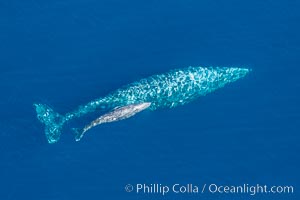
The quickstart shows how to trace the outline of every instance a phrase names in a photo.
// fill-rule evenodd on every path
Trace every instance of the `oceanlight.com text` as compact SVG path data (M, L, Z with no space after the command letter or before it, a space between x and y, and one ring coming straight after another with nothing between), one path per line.
M152 195L150 194L166 195L171 193L176 194L202 194L206 193L213 194L245 194L253 196L259 194L294 194L294 187L290 185L279 185L275 186L275 185L271 186L262 184L258 184L250 185L252 184L230 185L222 185L213 183L207 184L191 184L193 183L186 184L181 184L177 183L173 184L151 184L139 183L135 184L127 184L124 191L139 194L147 194Z

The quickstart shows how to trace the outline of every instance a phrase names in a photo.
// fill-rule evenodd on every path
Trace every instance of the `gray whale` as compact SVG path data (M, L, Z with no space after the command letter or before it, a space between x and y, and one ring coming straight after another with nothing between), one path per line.
M78 118L92 112L99 112L99 110L110 111L117 107L125 107L131 105L149 102L151 105L146 109L153 110L161 108L171 108L188 103L197 98L205 95L225 86L227 84L242 78L248 74L251 69L235 67L188 67L186 68L172 70L166 73L158 75L154 75L129 84L107 95L107 96L96 99L84 105L79 106L78 108L64 115L59 114L50 107L46 105L38 103L34 103L34 106L37 113L37 117L45 126L45 133L49 143L54 143L58 141L60 137L62 129L65 123L75 118ZM75 140L79 141L82 137L78 137L78 131L74 131L76 132Z

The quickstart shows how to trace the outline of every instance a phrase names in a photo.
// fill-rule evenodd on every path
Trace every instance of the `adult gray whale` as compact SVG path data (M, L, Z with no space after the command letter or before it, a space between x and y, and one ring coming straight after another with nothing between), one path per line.
M88 113L102 111L108 111L117 107L119 108L134 104L138 104L147 102L152 104L146 109L153 110L161 108L172 108L179 105L183 105L201 96L203 96L219 88L223 87L228 83L233 82L247 75L250 70L245 68L232 67L228 68L213 67L188 67L188 68L172 70L164 74L151 76L125 86L111 93L104 97L97 99L79 107L75 110L64 115L60 115L47 105L34 103L35 108L37 113L37 117L41 122L45 124L45 133L49 143L54 143L59 140L63 126L67 122L75 118L78 118ZM78 142L81 137L77 134L75 137Z

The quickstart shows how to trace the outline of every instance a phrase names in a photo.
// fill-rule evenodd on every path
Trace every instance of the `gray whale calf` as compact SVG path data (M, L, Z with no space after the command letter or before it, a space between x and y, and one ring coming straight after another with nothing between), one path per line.
M205 95L225 86L227 84L235 81L247 75L250 70L246 68L232 67L188 67L181 69L175 69L163 74L151 76L132 83L121 88L111 93L104 97L99 98L79 107L75 110L64 115L60 115L47 105L36 103L34 103L35 109L37 113L37 117L45 126L45 133L49 143L54 143L58 141L60 137L62 129L65 123L75 118L78 118L89 113L102 111L109 112L102 117L102 121L108 114L113 116L116 112L111 111L115 108L124 109L128 108L127 106L145 103L151 103L147 109L154 110L161 108L171 108L188 103L197 98ZM76 134L75 138L78 142L82 137L84 130L79 131L75 129ZM113 121L117 121L123 118L121 116L118 120L118 114ZM135 112L132 116L138 112Z
M82 138L84 133L90 129L98 125L106 123L110 123L115 121L119 121L131 117L140 112L148 108L151 104L152 103L146 102L145 103L131 104L126 106L120 107L115 108L114 110L101 116L87 125L82 129L75 129L73 130L77 133L75 137L76 141L78 141Z

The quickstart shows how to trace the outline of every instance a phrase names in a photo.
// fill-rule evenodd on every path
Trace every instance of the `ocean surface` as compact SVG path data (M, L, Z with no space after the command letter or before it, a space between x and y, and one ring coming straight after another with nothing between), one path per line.
M50 1L22 0L0 0L0 7L0 157L0 200L21 200L149 199L300 199L300 157L299 153L300 131L300 2L295 0L286 1L280 0L224 1L198 0L136 1L104 0L54 0ZM59 142L54 144L48 144L44 132L44 126L37 120L33 102L49 104L56 111L63 114L106 94L126 84L148 76L187 66L247 67L253 69L249 75L187 105L170 109L142 112L132 118L120 122L102 125L90 130L80 142L75 142L70 127L66 127ZM223 186L237 186L242 185L293 186L293 193L228 193L210 192L207 187L212 184ZM167 186L192 184L199 187L199 193L179 193L170 192L166 194L135 190L138 184ZM132 184L133 192L125 191L127 184ZM77 120L74 125L90 122Z

